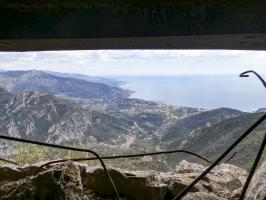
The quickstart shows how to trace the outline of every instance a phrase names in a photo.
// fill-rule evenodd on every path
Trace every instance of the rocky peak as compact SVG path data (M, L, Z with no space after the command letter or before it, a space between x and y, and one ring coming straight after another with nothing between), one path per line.
M15 104L19 104L23 103L24 104L28 104L32 103L32 101L39 101L44 98L44 97L48 95L47 94L43 92L37 91L26 91L21 93L17 95L16 95L10 100L9 105ZM35 105L36 103L33 102Z
M117 117L91 110L90 108L85 108L81 105L75 102L38 91L26 91L12 96L11 96L7 103L0 106L0 117L2 121L0 128L3 134L7 134L11 136L23 137L45 142L58 143L56 144L67 142L74 144L87 144L87 138L91 136L97 141L106 143L110 143L114 140L115 141L120 135L132 133L133 134L138 133L138 131L132 122L127 120L121 119Z
M52 111L53 112L57 113L56 108L57 104L61 103L62 104L66 102L66 101L62 99L62 100L55 97L39 91L25 91L25 92L12 96L9 100L5 107L6 109L6 113L15 113L21 111L24 113L28 111L32 113L33 112L37 110L43 113L43 112L47 113Z

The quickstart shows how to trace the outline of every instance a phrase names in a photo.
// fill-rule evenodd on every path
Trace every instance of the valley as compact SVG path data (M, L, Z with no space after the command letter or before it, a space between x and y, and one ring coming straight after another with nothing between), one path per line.
M131 91L120 88L118 82L108 79L87 80L79 79L77 75L62 74L58 77L56 73L33 70L34 71L6 71L0 73L0 134L50 143L84 147L95 150L102 155L111 155L128 154L177 149L183 149L192 151L214 160L219 155L244 131L261 116L262 112L249 113L229 108L206 109L169 105L161 102L149 101L130 97ZM129 159L110 161L106 162L117 167L135 170L149 170L170 171L183 159L204 164L196 158L182 154L174 154L169 156L164 155L151 157L145 157L141 159ZM261 140L265 124L263 124L246 140L236 149L237 153L235 157L231 162L245 168L249 168L252 159L257 151ZM0 152L2 156L13 158L16 153L17 144L1 141ZM53 155L48 152L44 159L57 159L59 154ZM75 157L81 156L75 153L69 153L62 156Z

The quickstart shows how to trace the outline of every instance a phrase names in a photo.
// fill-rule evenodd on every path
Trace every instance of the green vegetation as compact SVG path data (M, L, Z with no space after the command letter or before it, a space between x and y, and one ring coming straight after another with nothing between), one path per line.
M32 164L38 162L44 161L47 159L48 155L48 149L44 147L39 147L35 145L29 145L19 144L18 146L17 144L17 149L16 154L12 156L13 160L17 163L21 165Z
M162 140L164 144L167 148L176 148L180 146L183 141L191 131L204 127L212 126L226 119L245 115L246 113L237 110L226 108L218 108L220 109L209 110L211 111L202 112L198 114L187 117L183 119L178 120L173 124L165 129Z
M94 84L83 80L59 77L37 71L0 72L0 84L4 85L6 81L11 83L11 90L24 93L14 94L0 88L0 116L1 120L0 127L0 134L6 134L22 138L51 143L82 147L94 150L102 156L108 156L151 152L163 150L183 149L198 153L210 159L214 160L253 123L260 117L263 113L245 113L234 109L222 108L206 111L197 108L177 107L156 102L130 98L124 98L125 90L98 83L95 89ZM0 152L6 157L13 155L9 158L22 165L51 160L77 158L94 157L85 153L54 149L33 145L9 145L0 145ZM177 154L155 156L151 157L110 160L106 160L107 164L117 167L133 170L146 170L150 169L165 171L173 169L183 159L194 162L205 164L197 158L179 153ZM259 147L266 126L265 122L253 132L236 150L238 152L232 163L246 168L250 166ZM99 165L99 160L84 162L91 166ZM49 94L37 91L32 91L23 92L25 90L40 90L51 93ZM71 99L60 98L51 94L62 95ZM73 97L78 98L79 101L73 101ZM90 99L90 101L85 101L84 97ZM113 89L118 93L112 93Z
M247 114L237 113L241 116L223 120L226 115L213 115L214 120L208 114L206 119L197 124L206 124L206 121L210 119L217 123L212 125L194 129L190 126L192 122L186 122L186 120L197 119L202 115L202 113L195 115L179 120L183 125L184 129L179 130L189 129L193 130L193 135L189 132L182 136L183 140L182 146L170 147L168 146L169 149L184 149L196 152L212 160L216 158L252 124L263 114L261 113ZM130 170L151 170L168 171L174 169L175 167L182 159L203 164L208 164L198 159L186 154L178 153L178 154L154 156L152 157L128 158L122 159L108 160L104 161L109 165ZM16 146L16 153L10 158L14 161L22 165L51 160L76 158L93 157L93 156L86 153L54 149L33 145L20 144ZM122 149L118 146L95 144L91 143L86 146L82 145L84 147L95 150L97 152L102 156L107 156L151 152L166 149L166 145L165 139L161 144L159 138L150 136L146 136L136 137L135 142L127 149ZM259 127L245 140L236 148L237 154L231 162L232 163L248 169L253 161L255 155L258 150L261 141L266 127L266 123L264 123ZM101 165L97 160L93 161L83 161L91 166ZM231 116L234 113L230 111ZM68 144L72 146L76 144ZM266 152L263 156L266 157Z
M263 113L254 113L230 119L224 120L210 127L206 127L195 130L192 135L188 135L185 142L182 147L185 149L193 151L205 156L212 160L214 160L223 152L241 135L257 120L258 120ZM266 124L265 121L251 133L235 150L237 153L234 159L230 163L249 169L259 148L263 136L265 132ZM187 160L196 162L196 158L186 159ZM167 160L171 163L171 157ZM179 160L186 158L182 156Z
M20 165L29 165L40 162L48 162L49 160L70 159L91 157L95 157L93 155L83 152L79 152L49 148L36 145L26 144L16 144L16 153L8 158ZM155 156L153 157L126 158L121 159L109 160L105 160L105 164L115 167L128 170L148 170L167 171L172 170L168 166L166 162L162 158L162 156ZM101 156L107 156L125 154L132 154L137 153L136 150L131 149L125 150L121 152L120 150L116 148L111 150L103 147L97 147L96 151L100 153ZM91 161L80 161L87 164L90 166L100 166L99 160L95 160Z
M77 158L86 157L87 153L83 152L77 152L66 150L56 149L30 144L17 144L16 147L15 154L11 156L10 157L9 159L19 164L20 165L29 165L40 162L45 162L51 160L64 159Z

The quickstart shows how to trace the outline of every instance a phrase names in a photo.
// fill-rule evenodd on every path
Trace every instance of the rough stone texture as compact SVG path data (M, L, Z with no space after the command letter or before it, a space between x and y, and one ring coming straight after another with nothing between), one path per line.
M198 199L210 199L210 198L217 199L224 199L222 198L229 199L237 199L241 191L240 188L242 188L245 181L247 175L246 171L236 166L229 164L221 164L215 168L197 184L193 187L190 193L191 198ZM204 171L205 167L194 163L189 163L183 160L176 168L176 173L175 177L172 181L176 186L172 191L171 189L172 195L175 195L183 189L187 185L192 182L195 178L199 176L200 173ZM208 198L205 195L208 194ZM198 194L191 194L196 193Z
M52 200L64 200L62 199L71 200L82 200L82 191L83 191L80 174L79 167L72 162L67 162L60 165L55 166L34 176L29 176L23 179L5 184L0 187L0 193L1 199L9 200L18 199L29 199Z
M10 165L5 165L0 167L0 184L6 183L7 182L14 181L19 179L24 178L22 171L18 169L15 165L9 164Z
M190 193L183 198L182 200L226 200L225 198L219 197L218 197L215 195L203 192L197 192L193 193Z
M264 161L260 167L258 169L253 177L249 186L248 191L247 191L245 200L265 200L266 198L266 161Z
M121 196L125 196L131 198L129 199L144 200L150 199L159 200L163 199L166 195L167 191L167 184L163 184L156 181L155 177L152 173L146 172L133 172L135 173L126 172L124 173L118 170L110 168L109 172L114 181L119 192ZM99 168L90 170L86 172L87 177L86 188L93 190L97 194L108 196L113 196L113 190L110 183L107 178L103 170Z
M82 200L98 200L115 199L114 192L108 179L102 168L96 167L88 167L87 165L75 163L69 162L49 166L41 171L36 175L33 173L39 164L31 166L21 167L8 166L0 167L0 200L26 199L55 200L67 199ZM176 172L169 172L165 173L152 171L124 171L108 167L110 173L122 199L139 200L164 200L171 199L194 180L206 167L193 163L189 163L183 160L176 168ZM228 164L222 164L217 167L201 181L193 187L191 191L183 198L186 200L220 200L229 199L231 200L238 199L241 189L246 178L247 172L241 168ZM263 178L259 176L256 180L263 182Z

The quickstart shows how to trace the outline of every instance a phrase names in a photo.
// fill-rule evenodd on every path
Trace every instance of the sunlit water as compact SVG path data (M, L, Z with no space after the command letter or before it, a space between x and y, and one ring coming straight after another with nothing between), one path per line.
M226 107L238 109L245 111L254 111L262 107L266 107L266 90L262 85L257 78L252 76L248 78L241 78L236 75L234 76L138 76L112 77L118 80L126 81L127 83L120 86L122 87L136 92L130 97L148 100L162 101L169 104L194 107L211 109L221 107Z

